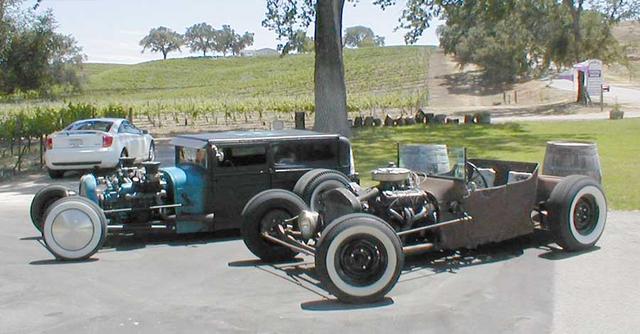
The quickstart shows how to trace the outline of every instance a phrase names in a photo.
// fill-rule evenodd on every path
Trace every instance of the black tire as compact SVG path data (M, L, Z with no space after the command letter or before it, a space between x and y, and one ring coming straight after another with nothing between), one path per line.
M349 187L350 180L342 173L336 170L324 169L314 169L304 174L295 184L293 192L302 198L307 205L314 211L321 211L320 195L325 191L341 187Z
M269 230L271 224L280 222L284 219L295 217L303 210L308 210L307 206L301 198L289 191L278 189L274 189L261 192L248 201L242 212L243 222L241 226L241 233L245 244L252 253L264 261L269 262L276 262L291 259L298 253L288 248L265 240L262 236L262 232Z
M66 170L56 170L50 169L48 168L47 170L48 174L51 179L59 179L64 177L65 171Z
M89 199L79 196L61 198L50 206L45 214L43 230L43 238L48 249L57 259L74 261L87 259L97 252L103 245L107 234L107 220L101 208Z
M154 161L155 159L155 144L153 141L150 143L149 150L147 160L148 161Z
M38 231L42 232L42 228L44 223L44 216L49 206L59 199L75 195L75 193L66 187L59 185L48 185L38 191L33 198L30 208L30 213L31 221Z
M394 286L398 280L404 264L404 257L400 240L390 226L378 217L362 213L355 213L338 218L332 222L323 232L316 250L315 267L320 280L327 290L343 302L350 303L369 303L381 300Z
M607 215L607 203L606 198L599 183L590 177L579 175L573 175L565 178L553 189L546 204L549 224L557 244L567 251L580 251L591 247L596 244L603 232Z

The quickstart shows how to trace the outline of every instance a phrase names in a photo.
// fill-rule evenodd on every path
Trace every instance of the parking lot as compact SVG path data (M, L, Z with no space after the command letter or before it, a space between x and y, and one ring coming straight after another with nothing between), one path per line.
M398 284L383 302L373 305L340 305L318 285L310 258L301 258L297 263L270 265L261 263L248 251L236 232L185 236L159 235L113 238L89 262L57 262L43 246L39 236L29 219L28 210L33 193L52 180L40 175L31 175L0 185L0 209L3 225L0 235L0 327L2 333L171 332L324 332L339 327L347 332L559 332L635 332L640 324L640 291L637 282L640 272L640 213L611 211L605 233L595 250L580 254L567 254L554 248L544 233L465 252L432 254L409 258ZM75 176L69 176L61 182L75 188L77 182Z

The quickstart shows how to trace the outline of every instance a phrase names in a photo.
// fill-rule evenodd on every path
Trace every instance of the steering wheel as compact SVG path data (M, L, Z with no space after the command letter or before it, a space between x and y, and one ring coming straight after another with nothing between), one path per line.
M471 162L470 161L466 161L467 183L474 182L475 182L479 179L481 179L484 186L483 188L487 188L490 186L489 185L486 179L479 170L477 166Z

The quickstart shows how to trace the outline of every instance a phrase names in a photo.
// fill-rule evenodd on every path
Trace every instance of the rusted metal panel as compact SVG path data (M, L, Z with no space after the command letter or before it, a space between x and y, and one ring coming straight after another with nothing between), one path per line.
M440 241L438 245L441 249L473 248L481 244L501 241L528 234L533 232L533 225L531 221L531 214L536 202L538 170L538 164L484 160L473 160L474 164L483 168L493 168L496 172L496 182L494 187L483 189L478 189L472 192L464 199L460 198L463 209L474 218L473 222L445 226L440 229ZM507 184L508 171L514 171L531 173L531 177L525 180Z
M547 175L538 175L537 198L538 203L542 202L547 201L552 191L555 187L563 178L563 177Z

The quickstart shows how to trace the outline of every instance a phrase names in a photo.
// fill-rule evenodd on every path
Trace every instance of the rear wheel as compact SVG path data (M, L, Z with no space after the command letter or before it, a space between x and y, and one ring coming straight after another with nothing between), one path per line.
M349 186L350 180L345 175L338 171L327 169L314 169L303 175L297 182L293 191L305 201L313 211L322 211L322 201L321 203L322 194L327 191L332 189Z
M242 213L243 219L243 223L241 227L241 233L244 241L249 250L255 255L264 261L281 261L293 258L297 253L288 248L266 240L261 234L267 232L274 236L278 234L278 228L283 225L284 221L298 215L303 210L307 210L306 204L297 196L293 193L285 190L277 189L264 191L254 196L246 205Z
M553 190L546 204L549 217L550 226L557 243L566 251L580 251L591 247L596 244L603 232L607 215L607 204L605 196L598 182L591 178L586 176L572 175L562 180Z
M64 170L59 170L47 169L48 175L53 179L59 179L63 177L65 172Z
M60 185L48 185L38 191L32 201L30 208L30 214L31 220L36 229L41 232L44 224L44 216L47 210L52 204L58 200L75 194L72 190Z
M80 260L89 258L103 246L107 231L107 220L102 210L93 202L83 197L77 196L60 199L51 205L45 215L43 230L43 237L48 249L57 258L63 260Z
M390 226L379 218L368 214L356 213L338 218L326 228L319 242L315 259L316 272L324 286L341 301L349 303L368 303L378 301L384 297L393 287L399 278L404 262L404 257L400 240Z

